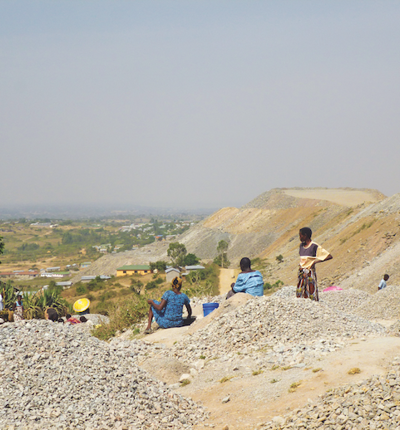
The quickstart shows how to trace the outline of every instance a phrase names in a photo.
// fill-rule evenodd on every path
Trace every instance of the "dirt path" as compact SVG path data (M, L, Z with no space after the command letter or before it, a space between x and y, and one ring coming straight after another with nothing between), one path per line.
M312 367L304 368L293 368L285 371L281 370L269 370L254 376L240 377L242 370L239 366L237 377L221 384L219 380L224 376L220 369L206 369L195 378L191 384L176 391L201 403L211 412L210 419L206 422L207 426L203 425L198 425L195 430L206 430L211 423L217 429L222 429L227 425L229 430L250 429L256 428L259 423L267 421L276 416L282 416L292 409L302 407L310 401L314 401L319 395L323 394L329 389L364 380L375 374L383 374L387 366L394 357L400 355L400 338L394 337L388 337L365 340L356 340L344 349L330 354L325 358L315 362ZM296 392L288 393L291 383L302 381ZM349 375L348 370L356 367L361 368L361 373L357 375ZM224 404L221 400L230 395L230 401ZM321 369L314 373L314 369ZM278 382L271 383L274 379Z
M237 276L240 272L240 270L238 269L226 269L222 268L220 269L219 282L219 294L222 295L227 294L231 288L231 284L236 280Z

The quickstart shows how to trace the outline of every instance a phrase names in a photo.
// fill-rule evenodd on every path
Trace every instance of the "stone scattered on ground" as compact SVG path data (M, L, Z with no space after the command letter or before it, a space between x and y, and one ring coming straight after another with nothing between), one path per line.
M191 429L193 425L203 420L205 416L204 410L192 401L170 391L164 383L156 380L136 365L137 351L142 351L137 342L121 345L117 347L92 337L87 331L76 330L76 326L67 325L41 320L33 320L16 323L5 323L0 328L0 373L2 377L0 388L0 420L1 428L53 429L61 428L86 429L126 428L135 429Z
M269 422L259 425L259 429L267 430L278 429L321 429L325 430L348 429L387 429L394 430L400 428L400 358L396 358L387 374L382 376L376 375L357 384L352 384L332 390L322 396L314 403L310 402L303 408L294 410L285 417L276 417Z

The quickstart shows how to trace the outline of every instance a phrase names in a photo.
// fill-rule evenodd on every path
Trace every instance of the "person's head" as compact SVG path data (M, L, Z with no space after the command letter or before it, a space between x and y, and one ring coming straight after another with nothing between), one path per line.
M50 320L54 322L57 322L59 318L57 311L53 308L48 308L47 310L48 320Z
M67 314L66 317L67 321L70 317L71 319L71 314Z
M86 317L85 316L81 316L80 318L80 322L82 323L86 323L88 321Z
M240 267L243 273L243 271L251 270L251 262L249 258L245 257L240 260Z
M22 295L18 294L20 295L17 295L17 300L20 301L22 300Z
M181 277L176 276L172 281L171 284L173 289L175 289L179 291L181 290L182 284L183 281Z
M389 275L387 274L385 274L383 278L386 282L389 278Z
M299 236L300 240L303 244L306 243L311 240L312 234L312 230L308 227L304 227L299 230Z

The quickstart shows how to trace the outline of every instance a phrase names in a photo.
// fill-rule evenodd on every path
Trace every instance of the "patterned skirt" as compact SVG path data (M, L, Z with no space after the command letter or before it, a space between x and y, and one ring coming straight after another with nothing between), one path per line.
M319 301L318 291L317 276L315 270L311 269L305 269L299 268L298 277L298 282L296 292L296 298L308 298L312 300Z
M17 306L15 309L13 317L14 318L14 322L23 321L24 319L23 314L23 310L22 306Z

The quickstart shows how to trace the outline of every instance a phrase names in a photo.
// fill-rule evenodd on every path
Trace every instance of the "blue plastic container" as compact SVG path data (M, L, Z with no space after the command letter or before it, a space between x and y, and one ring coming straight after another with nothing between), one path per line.
M203 305L203 313L204 317L205 317L211 313L211 312L219 307L219 303L206 303L204 304Z

